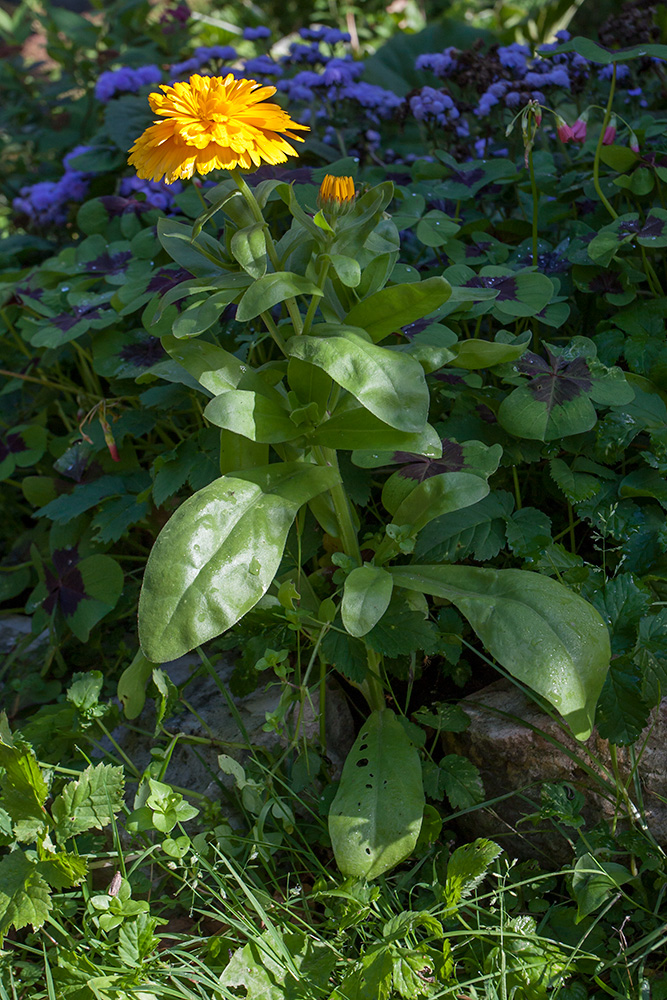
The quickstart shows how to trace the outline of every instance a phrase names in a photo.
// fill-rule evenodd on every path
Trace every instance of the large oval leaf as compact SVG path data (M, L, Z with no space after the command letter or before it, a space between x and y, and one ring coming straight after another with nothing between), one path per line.
M391 333L432 313L448 299L451 294L451 286L443 277L432 277L418 283L400 284L382 289L355 305L345 317L345 324L364 328L376 343Z
M251 285L243 296L238 307L236 318L239 322L245 322L256 317L262 313L269 310L275 305L291 297L304 294L322 296L322 291L311 281L293 272L282 271L264 275Z
M292 462L279 463L232 476L223 476L192 496L174 513L161 532L148 559L139 604L139 635L142 648L147 658L157 663L171 660L227 630L256 604L271 584L280 563L288 531L300 506L340 480L332 468Z
M313 443L341 450L370 449L375 453L402 451L433 457L440 457L442 453L442 443L436 430L428 423L420 433L410 433L398 430L384 422L364 408L357 407L343 410L318 426L308 437Z
M609 636L605 623L594 607L553 579L531 572L519 570L496 570L464 566L415 565L391 569L396 585L449 600L463 613L492 656L515 677L535 690L559 711L578 739L585 739L591 734L595 707L606 676L611 654Z
M329 814L329 831L337 864L343 875L374 879L394 867L411 854L419 836L425 803L420 762L418 752L410 743L403 727L390 709L373 712L363 727L345 762L339 788Z
M392 522L397 525L412 525L416 530L420 530L433 519L447 513L467 507L478 502L489 493L488 482L480 476L466 472L452 472L433 476L416 485L401 501L394 510L388 507L393 515ZM383 503L387 506L385 494L383 490Z
M277 403L256 392L235 389L221 394L209 402L204 412L204 416L215 425L238 434L250 440L262 443L279 443L295 439L304 432L290 419L289 413Z
M352 570L345 581L341 610L342 621L348 633L356 637L360 637L368 633L384 614L389 604L393 588L393 578L385 569L372 565L366 565Z
M407 355L389 351L370 342L352 330L341 328L337 335L321 337L305 336L294 338L288 344L289 354L322 369L338 384L351 393L365 408L392 427L410 433L418 433L424 428L428 416L429 394L423 370L419 362Z

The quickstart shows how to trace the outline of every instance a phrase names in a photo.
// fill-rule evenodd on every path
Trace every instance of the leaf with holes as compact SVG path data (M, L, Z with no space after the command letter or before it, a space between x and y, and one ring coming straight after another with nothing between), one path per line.
M329 830L337 865L344 875L373 879L395 867L413 852L420 831L425 802L419 756L393 712L386 710L373 712L363 727L345 762L339 788L329 814Z

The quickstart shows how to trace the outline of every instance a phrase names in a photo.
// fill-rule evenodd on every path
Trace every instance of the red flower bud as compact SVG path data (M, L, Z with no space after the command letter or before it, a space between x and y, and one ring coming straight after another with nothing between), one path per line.
M606 127L602 141L603 145L610 145L614 142L616 135L617 130L615 125L611 124Z
M572 129L564 120L560 119L557 128L558 136L563 143L566 143L573 138L573 133Z
M587 125L585 121L579 118L578 118L572 127L571 132L571 137L573 141L584 141L587 133Z

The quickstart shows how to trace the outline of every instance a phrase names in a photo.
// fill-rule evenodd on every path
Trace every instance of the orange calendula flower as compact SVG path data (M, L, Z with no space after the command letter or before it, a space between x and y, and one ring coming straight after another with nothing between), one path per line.
M321 207L346 206L355 199L355 187L353 178L348 176L338 177L331 175L326 175L320 186L318 197L318 203Z
M290 129L308 130L307 126L294 122L278 105L264 101L276 92L276 87L258 85L255 80L236 79L231 73L224 77L206 77L195 74L187 82L177 82L172 85L159 85L163 93L149 94L150 108L165 119L155 121L134 143L128 163L134 166L140 178L158 181L164 177L166 183L189 178L196 172L203 175L215 169L251 168L262 163L277 164L286 161L288 154L299 155L286 139L303 141L302 137L291 134Z

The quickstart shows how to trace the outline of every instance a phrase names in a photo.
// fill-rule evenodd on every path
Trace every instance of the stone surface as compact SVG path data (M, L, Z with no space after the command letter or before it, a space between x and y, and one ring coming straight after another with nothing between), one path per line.
M617 802L608 745L596 732L584 744L576 741L559 722L546 715L511 682L500 679L460 703L472 721L466 733L448 734L444 737L447 751L463 753L480 769L489 806L460 818L456 823L467 838L485 836L498 840L513 856L524 858L539 856L559 863L571 859L571 852L565 839L554 835L554 828L550 821L541 821L537 827L530 822L520 823L522 817L538 810L540 801L540 786L545 782L568 782L583 794L586 802L583 813L588 825L619 815L621 824L628 812ZM638 769L646 819L650 831L659 844L667 844L667 702L666 698L653 714L651 724L637 744ZM631 770L629 749L618 747L618 767L626 782ZM630 798L637 802L634 786L629 782ZM567 834L577 836L573 828L564 828ZM493 806L493 800L505 797L502 801Z
M31 618L26 615L12 614L0 617L0 655L6 655L14 651L18 645L31 635ZM23 652L33 653L41 646L47 642L48 632L44 632L37 636L23 648Z
M164 722L168 732L198 739L212 740L210 744L178 740L164 778L173 785L204 793L215 799L220 798L223 788L232 786L232 778L219 770L217 759L219 754L227 754L242 762L248 757L248 744L261 751L284 746L286 741L275 732L265 732L266 713L276 711L282 690L276 678L265 675L263 684L253 693L243 698L229 697L236 712L231 711L227 700L213 679L207 674L186 686L182 696L186 704L181 712ZM327 752L334 774L339 774L344 760L355 738L353 722L345 696L336 685L327 685L326 707L326 728ZM114 738L141 772L149 763L154 723L153 703L149 700L140 717L129 725L121 724L113 733ZM313 692L310 701L305 704L300 726L300 735L310 741L319 735L319 692ZM199 657L189 654L163 666L175 685L182 686L200 665ZM215 664L219 679L227 686L233 670L233 663L223 661ZM292 719L289 726L293 731L296 720Z

